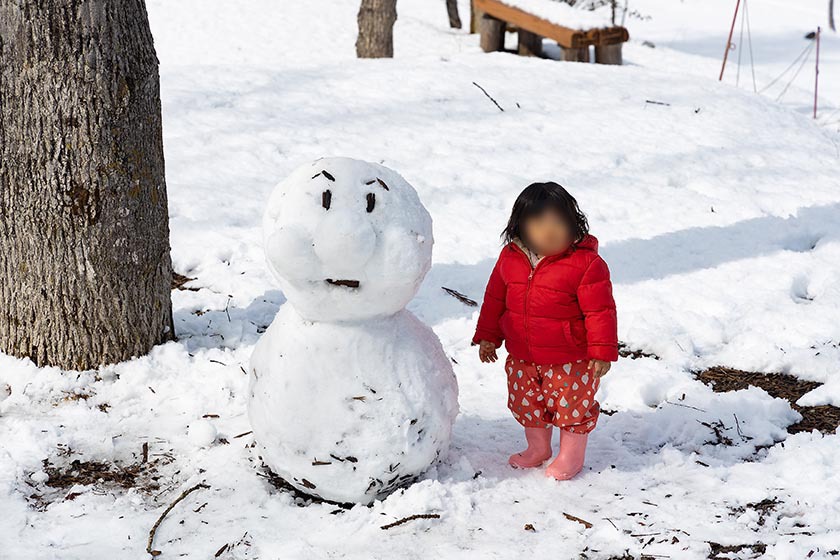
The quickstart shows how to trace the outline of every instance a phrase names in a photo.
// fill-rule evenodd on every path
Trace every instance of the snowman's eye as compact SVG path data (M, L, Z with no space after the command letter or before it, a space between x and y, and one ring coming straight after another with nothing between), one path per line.
M322 194L322 205L324 209L329 210L331 205L331 201L332 195L330 190L325 190Z
M375 206L375 197L374 193L368 193L366 196L367 205L366 209L368 213L372 212Z

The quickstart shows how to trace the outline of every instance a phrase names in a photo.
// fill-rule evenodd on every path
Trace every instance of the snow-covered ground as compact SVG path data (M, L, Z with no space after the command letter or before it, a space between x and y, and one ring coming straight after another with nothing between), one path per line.
M160 62L174 265L198 290L172 292L178 341L159 347L146 357L92 372L69 373L0 355L0 387L11 385L11 394L0 405L0 559L141 558L154 521L182 491L205 482L167 515L154 540L163 557L218 558L509 558L515 554L569 558L641 557L706 558L721 545L748 545L729 557L826 558L840 548L840 435L786 432L799 417L787 403L757 388L716 394L690 373L718 363L746 370L781 371L824 383L801 403L840 405L840 191L837 125L830 116L840 95L840 40L828 31L822 41L821 115L817 123L810 119L814 68L804 69L778 103L786 78L761 95L753 93L751 70L743 57L738 89L732 57L724 85L716 81L734 2L719 0L634 0L622 68L480 53L476 36L448 29L443 0L400 0L395 60L359 61L354 58L356 1L326 0L309 2L148 0ZM323 155L343 155L385 163L414 184L434 219L436 243L432 271L409 308L437 332L459 378L461 409L448 458L417 484L380 502L339 512L331 505L302 506L259 476L246 414L247 363L255 343L285 300L264 266L260 217L273 186L300 164ZM521 431L505 407L505 377L498 365L481 365L469 343L476 312L440 290L443 285L479 299L499 246L498 236L515 195L530 181L556 179L577 195L613 271L622 341L662 358L622 359L604 380L599 396L608 411L592 434L586 471L569 483L550 482L538 471L511 471L505 459L522 444ZM806 46L805 33L826 22L825 1L753 0L749 5L758 90L770 83ZM140 460L145 443L155 471L141 475L137 491L109 483L50 490L43 461L64 471L75 460L130 465ZM441 515L382 530L384 524L417 513ZM505 111L500 111L472 82L481 85Z

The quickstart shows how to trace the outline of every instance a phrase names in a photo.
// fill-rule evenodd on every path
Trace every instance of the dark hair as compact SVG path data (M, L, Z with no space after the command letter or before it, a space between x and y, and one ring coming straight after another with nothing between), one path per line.
M518 238L527 245L528 241L524 237L523 225L526 219L542 214L545 210L552 210L558 213L568 224L572 230L575 244L579 243L589 232L589 225L586 217L580 209L576 200L565 188L554 182L533 183L524 189L516 199L507 225L501 235L507 244Z

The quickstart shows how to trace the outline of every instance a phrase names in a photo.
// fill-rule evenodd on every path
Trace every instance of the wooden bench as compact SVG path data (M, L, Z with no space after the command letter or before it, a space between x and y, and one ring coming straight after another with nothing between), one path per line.
M626 28L619 26L609 26L584 30L567 27L557 24L499 0L473 0L473 4L478 30L481 35L481 47L486 52L503 51L505 34L508 27L515 27L518 33L518 53L522 55L542 56L542 39L546 38L556 41L561 48L562 60L585 62L590 62L590 45L595 47L595 62L605 64L622 64L622 44L630 39Z

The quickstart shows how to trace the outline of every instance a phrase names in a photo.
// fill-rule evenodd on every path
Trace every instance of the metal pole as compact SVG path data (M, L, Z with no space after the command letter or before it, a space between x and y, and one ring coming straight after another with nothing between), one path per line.
M732 22L727 42L720 74L719 81L722 81L727 60L729 51L731 47L731 43L735 25L740 5L741 0L737 0L735 11Z
M813 118L816 119L817 117L818 99L818 89L819 65L820 43L821 28L818 25L816 36L816 54L815 77L814 103L813 114Z

